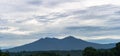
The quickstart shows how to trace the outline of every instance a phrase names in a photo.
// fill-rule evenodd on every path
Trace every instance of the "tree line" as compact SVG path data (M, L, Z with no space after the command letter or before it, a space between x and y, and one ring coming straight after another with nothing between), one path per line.
M3 53L0 49L0 56L10 56L10 53L8 51L4 52Z
M110 49L96 49L92 47L88 47L83 50L82 52L82 56L120 56L120 42L118 43L117 43L115 47ZM31 52L27 52L23 51L24 52L11 53L12 52L9 53L8 51L4 52L3 53L0 49L0 56L63 56L56 52L47 51L49 52L41 52L37 51L39 52L33 52L35 51ZM69 50L67 55L64 56L72 56L69 52ZM80 54L79 56L81 56ZM62 52L62 54L63 54L63 53Z
M106 49L104 49L98 50L92 47L88 47L83 50L83 56L120 56L120 42L116 44L116 47L109 49L104 50Z

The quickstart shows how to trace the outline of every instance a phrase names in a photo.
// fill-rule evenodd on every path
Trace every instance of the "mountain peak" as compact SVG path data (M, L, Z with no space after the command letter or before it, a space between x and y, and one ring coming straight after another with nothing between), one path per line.
M76 38L73 36L68 36L65 38Z
M35 42L32 42L32 43L17 47L9 49L7 50L10 51L14 52L17 51L17 52L20 51L42 51L57 50L83 50L85 48L90 46L95 48L98 49L102 49L100 48L105 49L114 47L114 45L110 44L105 45L93 43L84 41L85 40L78 39L73 36L70 36L66 37L64 39L50 38L49 37L46 39L47 38L39 40Z
M46 37L44 38L39 39L39 41L44 40L57 40L57 38Z
M63 39L78 39L73 36L68 36Z

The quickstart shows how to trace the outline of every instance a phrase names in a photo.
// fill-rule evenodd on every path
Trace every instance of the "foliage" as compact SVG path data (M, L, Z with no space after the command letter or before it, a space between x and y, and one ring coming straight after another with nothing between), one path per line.
M11 53L15 55L11 55L14 56L61 56L58 54L54 53L42 52L43 53L39 52L21 52L17 53Z
M117 43L115 48L108 49L104 50L96 50L95 48L89 47L85 48L83 51L83 56L120 56L120 42L118 43Z
M70 56L70 54L67 54L67 56Z
M0 56L10 56L9 52L8 51L6 52L2 52L0 49Z
M85 50L83 51L83 55L86 56L97 56L97 50L91 47L89 47L85 48Z

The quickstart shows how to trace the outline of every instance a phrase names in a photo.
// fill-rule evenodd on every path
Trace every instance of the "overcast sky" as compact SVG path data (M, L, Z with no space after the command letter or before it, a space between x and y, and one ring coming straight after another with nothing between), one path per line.
M0 46L5 48L12 47L25 44L28 43L38 40L39 38L48 37L63 38L66 36L72 35L77 37L77 38L98 43L111 43L120 41L120 1L118 0L1 0L0 5ZM102 41L99 41L100 40Z

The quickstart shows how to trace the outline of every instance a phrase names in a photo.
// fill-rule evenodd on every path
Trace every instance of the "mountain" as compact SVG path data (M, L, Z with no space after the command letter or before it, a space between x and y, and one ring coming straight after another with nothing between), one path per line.
M88 42L80 39L78 39L72 36L69 36L63 39L51 38L47 38L41 39L32 43L17 47L9 49L7 50L12 52L25 51L42 51L57 50L82 50L87 47L93 47L97 49L102 49L100 48L104 49L111 48L115 46L114 44L100 44Z

